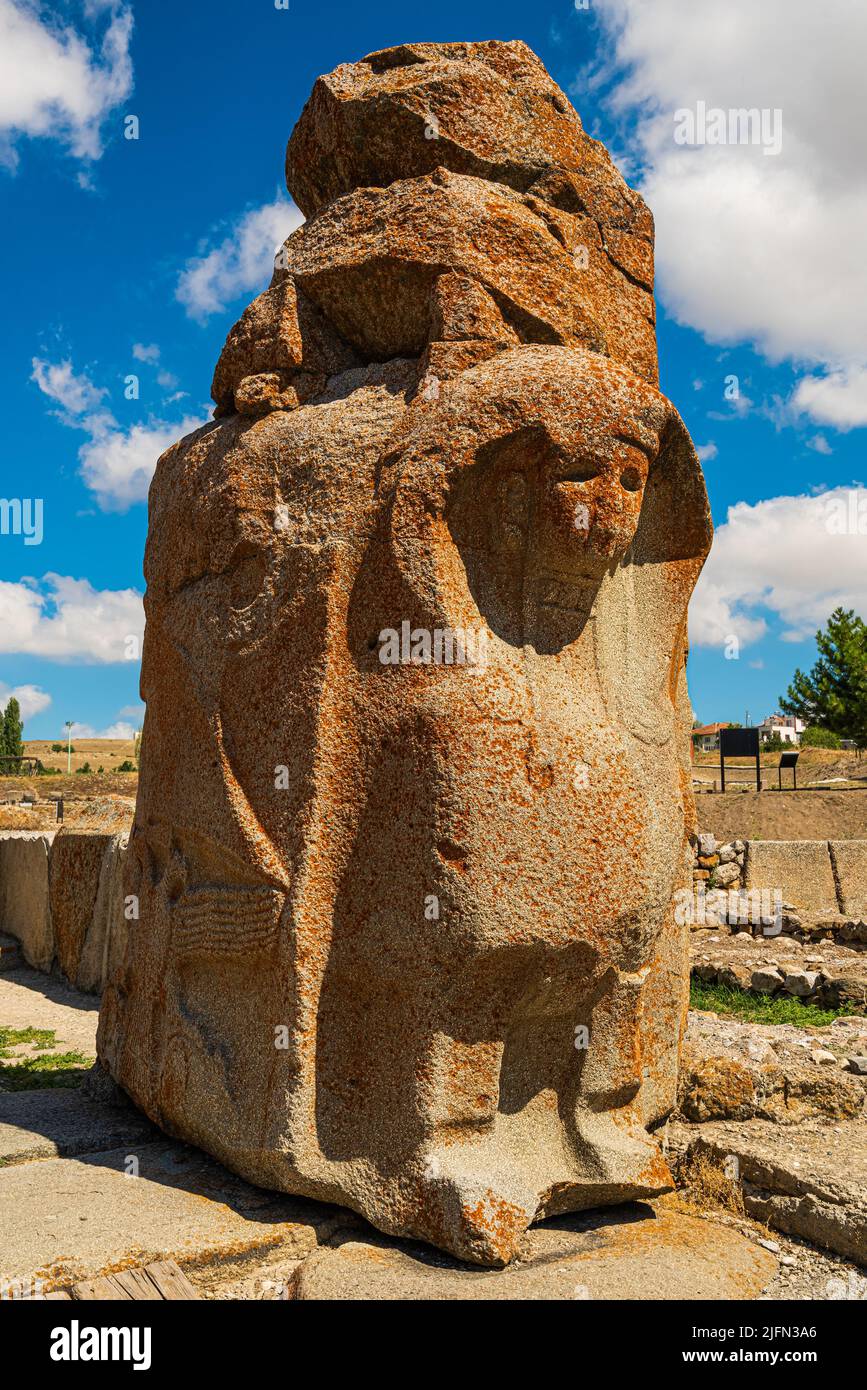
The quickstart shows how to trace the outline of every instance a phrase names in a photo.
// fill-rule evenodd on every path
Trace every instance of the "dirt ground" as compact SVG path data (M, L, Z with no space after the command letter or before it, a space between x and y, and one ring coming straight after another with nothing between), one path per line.
M799 787L813 786L830 790L847 785L867 787L867 754L846 750L832 750L808 747L800 749L797 767L797 782ZM696 785L714 786L720 780L720 764L719 753L700 753L695 755L693 762L693 778ZM755 758L726 758L726 786L747 785L755 786ZM763 787L778 788L780 752L764 753L760 756ZM792 786L792 771L784 770L782 775L783 787Z
M712 833L722 842L738 839L792 840L841 839L867 839L867 789L827 792L809 790L789 791L766 790L762 792L727 792L723 794L701 794L696 799L699 831Z
M135 762L134 740L84 739L72 739L71 771L75 775L83 765L89 763L95 775L101 765L105 773L110 773L126 760ZM67 773L67 754L65 741L59 740L29 740L24 743L25 756L39 759L46 768L54 768L65 777ZM51 751L54 743L62 743L62 751ZM29 779L15 778L8 780L19 784ZM47 779L41 776L38 784L43 785Z
M74 823L93 799L114 796L135 800L138 778L137 772L120 773L116 769L125 761L135 762L133 741L121 740L81 739L73 741L72 772L67 774L67 752L51 752L52 741L25 741L25 756L38 758L46 768L57 768L59 772L28 776L0 776L0 829L49 829L56 827L56 809L49 797L64 796L66 823ZM36 797L36 804L29 808L21 804L25 795ZM86 774L78 770L88 763L93 771Z

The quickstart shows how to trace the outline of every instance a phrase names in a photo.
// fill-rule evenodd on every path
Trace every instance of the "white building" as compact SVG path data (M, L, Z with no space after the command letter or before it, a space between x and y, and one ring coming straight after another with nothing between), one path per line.
M773 714L765 719L759 727L761 741L777 733L783 742L795 745L800 743L802 734L806 726L800 719L789 715Z

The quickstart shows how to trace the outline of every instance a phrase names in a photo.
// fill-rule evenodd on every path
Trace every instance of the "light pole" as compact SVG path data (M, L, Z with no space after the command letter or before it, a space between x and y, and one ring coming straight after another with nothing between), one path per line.
M67 772L69 776L71 773L71 735L72 721L66 721L65 726L67 729L67 741L68 745L67 750Z

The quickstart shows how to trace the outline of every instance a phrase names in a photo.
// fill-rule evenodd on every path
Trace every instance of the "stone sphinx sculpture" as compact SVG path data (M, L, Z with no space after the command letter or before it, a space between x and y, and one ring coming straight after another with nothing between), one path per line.
M672 1184L652 1131L672 1108L686 988L685 943L673 895L688 884L693 821L685 667L687 602L710 544L710 519L700 468L681 419L657 387L650 217L533 54L522 43L406 44L320 78L288 144L287 184L308 221L284 243L271 284L232 329L214 375L215 419L162 456L151 488L142 694L147 703L138 802L125 891L141 904L124 962L104 995L98 1045L103 1064L151 1118L256 1183L350 1206L388 1233L418 1236L477 1264L506 1264L534 1218L659 1194Z

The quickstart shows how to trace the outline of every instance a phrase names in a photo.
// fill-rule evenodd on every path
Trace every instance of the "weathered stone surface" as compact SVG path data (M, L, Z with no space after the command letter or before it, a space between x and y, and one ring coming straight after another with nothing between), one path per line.
M611 342L584 332L605 317L577 292L565 256L571 211L480 166L400 168L371 180L337 158L325 117L303 118L304 169L320 168L324 192L305 201L317 216L289 240L269 298L231 336L218 372L219 418L163 455L151 487L142 693L147 703L137 809L125 883L142 912L102 1006L98 1054L119 1083L153 1119L258 1183L346 1204L387 1232L421 1237L477 1264L507 1264L534 1218L659 1194L671 1180L648 1128L672 1109L685 1000L685 935L673 899L691 880L690 712L685 685L686 605L711 540L701 469L677 411L631 366L629 318ZM364 363L335 371L299 329L302 298ZM483 77L524 64L537 85L541 68L521 45L484 45ZM470 101L476 60L463 49L445 56L458 104ZM307 399L288 400L307 365L328 381ZM554 157L537 174L551 191ZM611 174L611 207L624 194Z
M320 393L327 378L355 363L408 354L436 362L443 342L477 343L474 361L514 341L586 346L624 363L653 384L658 380L654 323L652 219L640 196L627 187L602 147L584 134L577 114L525 44L412 45L371 56L319 80L288 145L287 184L310 220L288 239L276 260L272 286L250 306L229 336L211 387L219 417L236 410L250 417L293 408Z
M231 331L217 365L212 384L212 397L226 412L237 408L241 413L258 414L266 411L245 410L233 397L243 379L276 375L284 390L295 389L295 401L274 402L269 408L293 408L323 388L328 377L353 365L356 355L338 337L314 306L298 288L291 277L283 276L249 306Z
M625 363L653 380L653 330L633 287L631 299L617 293L618 283L594 222L479 179L437 170L434 174L346 194L297 231L285 242L285 268L275 273L289 275L341 334L367 361L419 353L433 337L490 337L493 342L531 342L586 346ZM468 279L491 301L487 322L472 324L452 312L442 324L445 296L436 292L437 281L442 273Z
M740 877L740 872L739 867L736 862L731 862L727 863L722 863L715 871L713 876L714 884L721 888L727 887L738 881Z
M786 992L799 997L807 997L814 993L820 975L815 971L794 970L787 973L784 980L783 987Z
M72 983L85 990L98 992L123 956L127 928L123 897L123 858L128 838L126 833L65 827L56 836L51 850L49 875L51 914L57 957L61 970Z
M23 955L29 964L39 970L49 970L55 957L54 935L51 920L49 892L49 855L54 832L0 831L0 930L13 936L20 942Z
M652 217L640 196L626 186L603 146L586 135L576 112L535 55L522 42L450 44L409 44L372 54L356 64L345 64L318 80L288 144L286 164L287 187L304 213L310 217L345 193L361 187L381 187L442 168L508 186L570 212L583 212L603 231L611 260L648 290L652 290Z
M704 1125L688 1139L690 1153L707 1155L721 1166L736 1159L747 1213L774 1227L867 1264L867 1127L860 1118L833 1125L800 1126L795 1137L778 1126L759 1119L740 1124L722 1122Z
M679 1111L688 1122L701 1124L721 1119L744 1120L759 1118L785 1125L796 1125L813 1118L850 1119L863 1112L865 1089L861 1082L839 1069L816 1066L811 1051L802 1045L805 1041L791 1025L750 1025L691 1012L683 1049L679 1079ZM841 1049L845 1047L847 1030L842 1030ZM831 1061L837 1064L837 1054L830 1052Z
M784 981L783 976L779 969L771 966L760 968L752 972L750 986L753 990L763 993L773 993L782 987Z
M839 906L842 913L867 917L867 840L831 841L829 845L831 858L838 889Z
M745 885L747 890L766 889L781 892L784 901L804 911L833 911L837 903L835 880L827 841L773 841L751 840L747 849Z
M401 1249L353 1240L332 1249L317 1249L298 1266L290 1284L290 1296L300 1300L433 1300L740 1300L758 1297L773 1277L777 1263L772 1255L733 1230L659 1207L625 1206L616 1212L564 1219L531 1229L523 1236L515 1265L503 1271L479 1272L445 1259L432 1262L429 1253L412 1245Z

